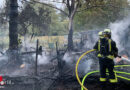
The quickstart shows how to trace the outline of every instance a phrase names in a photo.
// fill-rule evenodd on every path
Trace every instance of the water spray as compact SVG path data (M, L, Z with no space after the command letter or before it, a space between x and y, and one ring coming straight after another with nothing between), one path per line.
M122 60L130 62L130 59L123 57L121 57Z
M130 62L130 59L125 55L121 56L118 56L116 59L116 61L117 63L123 60L123 61L127 61Z

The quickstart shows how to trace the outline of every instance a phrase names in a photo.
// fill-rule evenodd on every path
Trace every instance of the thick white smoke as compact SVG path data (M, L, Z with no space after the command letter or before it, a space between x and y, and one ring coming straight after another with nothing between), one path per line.
M88 59L87 61L87 59L80 65L79 70L81 69L82 70L83 68L84 73L86 73L91 70L92 64L93 64L93 60L92 59Z
M72 52L67 52L67 54L66 52L63 58L63 60L67 63L72 63L74 61L74 57L73 56L75 55L72 55ZM75 59L76 59L76 58L75 57Z
M24 40L22 40L22 50L25 51L32 51L36 50L36 43L32 43L30 37L26 35L24 36Z
M38 63L39 65L44 64L48 64L50 62L48 57L46 55L44 51L42 54L43 55L38 55ZM35 55L34 56L35 58Z
M83 75L87 73L87 72L91 70L93 62L93 59L89 57L92 57L90 56L86 56L88 57L84 56L81 60L78 66L78 70L81 76L82 75ZM66 64L70 66L69 68L74 69L75 67L75 65L77 61L81 55L83 53L79 52L75 53L77 52L68 52L64 55L63 59L66 63Z
M5 5L6 0L0 0L0 8L3 8Z
M116 43L119 50L119 52L121 52L127 48L125 47L127 47L128 49L128 45L126 46L126 43L127 45L129 43L130 45L129 40L130 42L130 38L128 38L128 39L127 43L123 41L127 40L126 39L125 37L129 37L129 36L124 36L128 33L126 32L130 32L129 28L130 26L130 15L124 18L125 19L118 21L120 20L115 21L114 23L110 23L108 27L112 30L112 38ZM82 62L81 67L79 64L79 71L82 71L80 72L84 71L84 73L86 73L93 68L90 67L93 67L94 60L88 59L89 60L84 60L86 61ZM90 49L92 49L98 38L98 33L93 34L95 33L91 34L93 35L87 35L89 36L87 41L84 47L86 48L86 47ZM65 56L68 57L70 59L72 59L72 56L70 55ZM129 53L129 50L125 50L128 51ZM98 63L97 64L98 66Z
M109 27L112 31L112 38L115 42L116 41L118 49L119 47L119 51L125 50L124 49L124 45L123 47L121 43L124 41L121 41L121 39L124 35L126 31L127 33L127 30L130 25L130 16L127 16L127 17L120 21L117 21L113 23L110 23ZM125 38L124 37L124 39L125 39Z

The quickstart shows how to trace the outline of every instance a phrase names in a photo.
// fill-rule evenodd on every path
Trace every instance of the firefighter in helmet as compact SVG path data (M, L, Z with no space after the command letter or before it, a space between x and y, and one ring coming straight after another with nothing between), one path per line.
M104 29L104 37L109 38L107 39L111 39L111 30L109 29Z
M114 63L113 59L118 56L118 49L117 49L115 41L114 42L111 38L111 31L110 29L106 29L102 32L102 36L101 34L100 36L101 32L99 32L99 37L100 37L96 44L95 43L94 49L96 49L98 53L97 57L99 58L100 72L100 82L103 83L103 87L104 89L104 85L107 80L106 72L108 69L109 77L109 82L112 83L117 83L117 78L114 72Z
M103 31L100 31L98 34L98 35L100 39L103 38L104 38L103 33Z

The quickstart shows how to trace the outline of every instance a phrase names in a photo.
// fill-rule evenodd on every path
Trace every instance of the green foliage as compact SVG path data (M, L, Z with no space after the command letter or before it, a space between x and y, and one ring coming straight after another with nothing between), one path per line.
M31 34L32 33L36 34L37 35L43 35L47 34L48 29L49 25L51 22L50 11L51 13L51 8L49 8L42 6L39 4L29 4L25 6L24 11L23 9L19 16L19 34L23 35L27 33Z
M104 0L104 2L100 2L99 0L96 0L96 2L91 2L93 3L89 4L89 8L90 6L91 8L85 10L82 9L87 8L86 4L85 2L79 10L83 10L83 11L77 13L75 17L75 28L77 31L82 30L93 29L97 29L98 27L98 29L107 27L110 22L113 22L119 19L122 19L124 16L125 18L125 16L127 12L123 12L126 10L124 10L127 6L128 8L128 4L127 0L110 0L106 1Z
M60 17L52 15L52 21L50 27L50 35L62 35L67 33L68 27L68 21L66 20L61 20L57 19Z
M31 35L32 34L39 36L50 35L59 35L63 34L67 32L67 23L68 23L66 19L62 19L61 21L61 17L59 13L57 13L57 11L53 8L37 3L33 3L35 4L29 4L25 5L24 11L23 9L19 16L19 34L23 35L27 34L27 33Z
M68 21L69 23L67 16L66 16L61 12L62 13L57 12L54 8L41 4L37 3L27 3L24 5L24 9L19 13L19 24L18 29L19 29L18 33L21 35L29 34L31 35L33 34L38 36L51 35L61 35L68 34ZM123 8L125 8L130 7L128 4L127 0L90 0L91 2L88 2L89 0L81 0L82 1L81 4L77 10L81 12L76 12L74 19L74 31L79 31L83 30L92 29L98 28L98 29L102 28L107 27L110 22L114 22L116 20L121 19L126 16L129 10ZM0 23L3 23L3 18L1 18L0 21ZM4 17L3 14L0 14L0 17ZM67 12L67 8L65 8L64 11ZM90 8L88 9L84 10L85 8ZM86 2L84 1L88 1Z

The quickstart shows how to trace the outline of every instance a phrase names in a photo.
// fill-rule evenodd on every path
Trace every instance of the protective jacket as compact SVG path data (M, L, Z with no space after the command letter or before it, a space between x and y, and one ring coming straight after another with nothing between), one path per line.
M118 49L117 49L115 41L114 41L111 39L101 38L101 40L100 38L94 47L94 50L95 48L98 52L98 57L106 57L110 59L115 59L113 58L118 56Z

